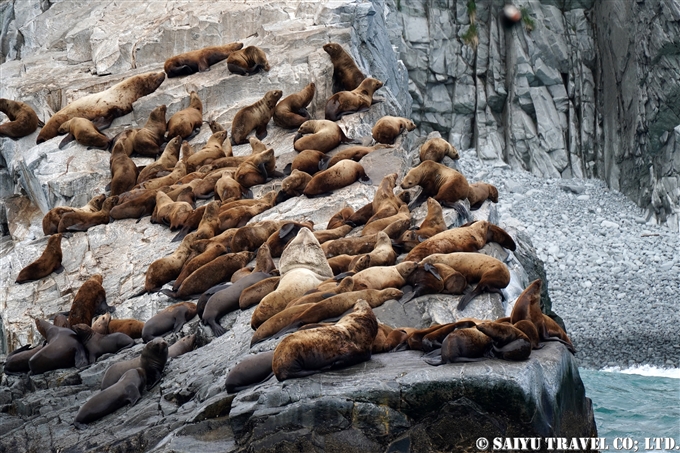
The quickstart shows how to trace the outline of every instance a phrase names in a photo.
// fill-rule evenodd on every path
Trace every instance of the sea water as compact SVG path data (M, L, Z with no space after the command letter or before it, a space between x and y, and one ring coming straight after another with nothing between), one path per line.
M672 451L680 451L680 369L662 369L646 366L623 369L613 368L598 370L581 369L579 372L586 389L586 396L592 400L598 432L598 437L606 439L610 451L669 451L664 449L665 439L672 439L676 446ZM658 449L657 438L662 439ZM619 439L618 444L614 445L615 439ZM631 448L623 447L633 444Z

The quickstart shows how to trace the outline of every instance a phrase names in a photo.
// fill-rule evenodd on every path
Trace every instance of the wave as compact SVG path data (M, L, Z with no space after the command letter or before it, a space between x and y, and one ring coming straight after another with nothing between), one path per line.
M619 367L607 367L601 370L604 372L612 372L626 374L633 374L647 376L671 378L676 379L680 379L680 368L661 368L648 365L640 365L622 369Z

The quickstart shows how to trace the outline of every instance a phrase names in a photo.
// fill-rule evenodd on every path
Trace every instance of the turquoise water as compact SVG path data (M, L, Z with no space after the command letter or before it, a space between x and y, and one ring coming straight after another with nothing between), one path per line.
M628 438L637 442L638 451L662 451L661 449L647 448L655 446L654 441L646 441L646 438L672 438L680 452L680 369L667 370L646 367L626 370L579 370L586 389L586 395L592 400L599 437L607 440L610 450L617 451L613 443L617 438L622 439ZM635 448L622 448L621 451L635 451ZM621 446L621 439L617 445Z

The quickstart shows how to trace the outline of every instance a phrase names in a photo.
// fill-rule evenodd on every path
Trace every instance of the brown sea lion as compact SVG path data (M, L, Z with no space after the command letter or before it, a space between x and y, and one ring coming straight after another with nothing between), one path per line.
M193 171L205 164L209 164L214 161L222 157L228 157L231 153L231 147L228 141L227 144L227 150L223 149L223 145L228 135L227 131L220 131L211 135L206 144L202 149L196 152L189 157L186 162L187 166L187 171Z
M128 150L132 150L132 142L128 137L120 139L116 142L112 150L110 160L110 169L112 177L110 185L110 195L115 196L119 195L132 189L137 184L138 170L136 165L129 156Z
M28 373L30 370L29 361L33 356L42 349L43 345L42 344L31 348L30 344L21 347L9 353L6 358L3 367L3 373L8 374L6 375L15 374Z
M357 181L370 185L370 180L367 176L363 167L359 163L349 160L344 160L332 167L316 174L306 186L302 193L308 197L311 197L327 193L347 186Z
M418 263L406 261L394 266L372 266L353 275L354 285L355 290L370 289L381 290L387 288L401 288L406 284L406 280L413 271L418 267Z
M179 160L176 164L171 173L164 176L151 179L144 182L138 185L138 187L149 189L158 189L165 186L170 186L176 183L176 182L187 174L186 165L183 161Z
M31 134L36 130L40 122L34 110L27 104L23 102L0 98L0 111L8 116L9 122L0 125L0 137L9 137L13 139L21 138Z
M110 211L118 203L118 196L109 196L104 202L101 209L99 211L92 213L77 211L65 213L61 218L58 228L58 232L62 233L68 231L86 231L90 228L97 225L106 224L110 223Z
M370 259L368 255L364 255L356 256L344 254L328 258L328 262L333 272L336 276L342 273L349 272L358 272L369 267ZM360 258L359 260L355 261L355 258Z
M311 231L313 228L313 222L307 221L301 222L285 221L278 230L271 234L267 240L266 243L271 253L271 257L280 257L285 248L297 235L301 228L307 227Z
M144 292L150 292L158 290L165 284L169 282L178 276L184 264L192 252L193 244L197 241L197 237L195 233L190 233L182 239L181 243L173 253L165 257L156 260L150 264L146 274Z
M256 185L263 184L271 177L268 171L268 167L271 168L275 165L275 157L273 147L263 152L251 156L245 161L239 165L234 175L234 180L240 184L243 188L247 189Z
M161 379L163 370L169 355L169 349L165 340L161 337L157 337L146 344L142 350L141 355L135 358L129 360L117 362L108 367L102 379L100 389L103 390L116 383L124 373L132 369L141 368L145 370L147 377L146 388L150 389Z
M390 147L389 145L379 144L371 146L351 146L338 151L327 163L324 169L329 168L333 166L342 160L349 159L358 162L368 154L376 150Z
M100 316L92 322L92 329L96 332L104 335L118 332L123 333L134 339L141 338L141 334L144 324L144 322L134 319L112 319L110 313L105 313L104 315Z
M327 120L309 120L304 123L298 128L298 132L294 138L294 148L296 151L315 150L325 153L335 148L342 142L350 142L342 130L335 122Z
M331 257L343 254L354 255L369 253L374 249L378 238L378 234L375 235L345 238L341 238L333 241L328 241L321 245L322 249L327 257Z
M246 250L253 251L266 242L270 235L279 229L284 221L267 220L244 226L237 231L234 235L231 242L231 252L238 252Z
M29 360L29 367L32 375L41 374L51 370L74 367L85 367L88 363L87 355L83 346L78 340L76 334L70 329L55 326L44 320L36 319L35 321L37 329L42 333L47 342L47 344L33 355Z
M467 197L470 203L470 209L473 210L477 209L488 199L494 203L498 203L498 191L495 186L482 182L478 182L469 184L469 191Z
M329 55L334 68L333 79L334 84L333 91L335 93L339 91L351 91L358 87L365 78L363 74L358 68L352 57L337 43L327 43L322 47Z
M184 265L179 275L176 279L173 285L173 291L177 291L185 279L195 271L204 265L210 262L219 256L226 254L227 250L225 246L219 243L212 243L201 253L188 260Z
M195 345L196 334L192 334L182 338L171 345L168 350L168 358L174 358L187 353L194 349Z
M396 242L402 247L402 251L409 252L421 243L433 236L447 230L447 226L444 219L442 207L435 199L430 197L427 201L427 215L419 227L415 229L411 229L403 233Z
M325 166L324 162L328 160L328 156L323 152L311 149L307 149L302 151L296 156L291 164L291 170L293 171L298 170L306 173L310 175L313 175L319 171Z
M179 136L174 136L167 144L162 154L157 160L140 171L137 180L137 184L139 184L150 179L154 178L159 171L172 171L179 160L180 153L180 149L182 142L182 138Z
M447 156L454 160L459 160L459 154L456 148L445 140L441 138L433 138L426 141L421 147L419 153L421 163L426 160L431 160L441 164L444 157Z
M274 124L282 128L291 129L299 128L300 125L311 118L306 108L311 102L315 93L315 84L312 82L305 87L301 91L288 96L279 102L276 106L273 113L273 118Z
M232 177L236 169L228 168L221 168L212 171L209 173L203 173L199 171L192 172L191 174L197 173L203 176L198 181L194 183L192 191L195 197L200 199L212 197L215 193L215 187L217 183L223 176ZM181 179L175 184L184 184Z
M232 368L229 372L226 379L226 389L228 393L235 393L245 389L253 385L263 382L268 379L273 375L272 366L272 360L274 355L274 351L267 351L252 355L249 355Z
M126 334L119 332L104 335L96 332L88 324L77 324L70 327L76 334L88 353L88 357L89 363L94 363L99 356L108 353L115 353L122 349L130 347L134 344L134 340Z
M93 197L86 205L81 208L74 208L63 206L59 206L52 209L43 217L42 223L43 233L46 235L51 235L58 232L58 226L62 215L67 212L82 211L92 213L100 210L104 201L106 198L106 194L101 194Z
M141 394L147 381L145 371L141 368L136 368L125 372L118 382L96 394L85 403L79 410L75 417L74 424L78 429L84 429L86 425L106 416L129 404L133 406L141 399Z
M200 267L186 278L178 289L176 293L168 295L183 299L195 294L199 294L219 283L229 281L233 273L237 270L243 267L255 257L254 253L245 251L244 252L234 253L219 256L210 262Z
M351 225L343 225L334 229L314 231L315 236L321 245L322 244L328 241L338 239L346 236L353 228Z
M281 278L280 276L267 278L245 289L239 298L239 307L243 310L255 305L259 304L264 297L276 290Z
M59 145L59 148L62 149L69 143L74 140L84 146L99 148L108 148L110 142L110 138L100 132L98 128L90 120L85 118L76 117L68 120L61 124L58 130L58 134L68 134Z
M359 112L368 111L369 107L374 103L373 96L374 92L383 86L382 82L373 78L365 78L357 88L351 91L341 91L336 93L329 98L326 104L325 115L325 120L337 121L344 115Z
M330 218L326 227L327 231L344 225L354 212L354 209L350 206L346 206L339 211Z
M224 45L207 47L197 50L191 51L176 55L167 59L164 65L164 69L169 78L183 76L192 74L199 72L209 71L211 66L228 58L230 54L241 49L244 45L239 42L235 42Z
M186 139L193 134L195 130L200 129L203 121L203 107L200 99L195 91L190 91L190 98L189 107L186 108L175 113L169 120L167 126L167 136L170 137L180 136L184 139Z
M240 75L251 75L257 73L261 69L268 72L270 68L265 52L260 48L256 46L248 46L229 54L227 61L227 66L230 72Z
M312 176L306 172L295 169L282 182L281 188L276 198L276 204L281 203L290 198L302 195L304 190L312 179Z
M429 196L433 197L442 204L446 206L450 206L457 201L468 197L469 187L467 180L461 173L444 165L429 160L424 162L409 171L402 181L401 186L404 190L419 185L422 187L424 196Z
M160 337L170 332L177 333L182 328L184 324L192 319L196 314L196 304L189 302L181 302L170 306L162 310L148 320L145 324L142 333L142 339L146 344L155 338Z
M232 122L232 130L231 141L232 145L246 144L246 140L249 133L255 130L257 138L261 140L267 136L267 125L272 117L276 105L282 95L282 90L271 90L264 94L263 98L251 105L245 107L236 114Z
M15 281L17 283L24 283L29 281L42 279L56 270L61 269L62 257L61 242L62 234L54 234L49 237L46 247L39 258L22 269L19 273Z
M449 229L430 237L414 247L408 254L405 260L414 261L419 261L432 254L437 253L470 252L474 252L480 249L489 242L495 242L512 251L516 250L516 244L510 235L501 228L487 221L477 221L458 228Z
M531 341L522 331L514 327L513 325L493 322L485 322L476 324L476 328L488 336L493 340L493 345L491 352L493 356L505 360L519 361L528 359L532 349Z
M412 120L406 118L390 116L384 116L376 122L372 130L372 135L376 142L387 144L393 144L398 136L405 131L413 131L416 127Z
M220 229L225 230L245 226L253 217L266 211L274 205L267 202L262 201L254 205L232 208L227 210L221 211L219 215L220 221Z
M404 221L408 222L408 226L410 226L411 217L408 205L404 204L395 215L390 216L379 219L366 224L361 231L361 235L363 236L375 234L382 231L390 225L398 221Z
M441 263L429 264L424 264L420 263L418 267L409 277L407 281L413 288L412 292L406 295L400 302L405 303L414 297L418 297L422 295L443 293L450 294L462 294L467 285L467 281L461 273L450 267Z
M115 220L129 218L133 218L140 219L147 215L151 215L155 207L156 199L156 194L159 189L149 189L137 188L119 195L119 203L110 210L109 214L111 218ZM121 198L125 198L125 201L120 201ZM170 189L166 186L166 190Z
M102 285L103 279L102 274L95 274L85 281L81 286L75 296L70 309L68 319L69 325L83 324L90 326L95 315L110 312L115 310L115 308L108 306L106 300L106 294Z
M451 332L464 328L474 328L476 325L476 320L464 319L459 321L442 325L435 329L427 332L420 338L420 347L419 349L425 352L429 352L442 347L442 344L445 339ZM410 340L410 345L413 345L417 335L411 335Z
M167 105L162 105L155 108L151 113L143 128L132 129L131 139L133 144L133 152L143 156L154 157L158 155L161 146L164 140L167 127L166 119Z
M397 214L401 207L406 204L394 194L394 189L396 184L397 174L393 173L386 176L382 179L371 203L369 203L355 212L348 220L349 223L355 226L366 224Z
M477 286L471 291L464 295L460 300L457 309L462 311L473 298L485 292L499 293L503 298L501 289L507 287L510 281L510 274L506 265L498 259L479 253L474 253L458 252L460 253L436 254L431 255L421 260L424 264L429 263L431 264L440 263L444 264L463 274L468 284L478 282Z
M156 204L153 212L151 216L151 223L158 223L168 225L171 229L175 229L182 224L188 215L192 213L194 209L190 203L186 202L174 202L168 195L161 191L156 192Z
M328 280L321 284L315 289L309 291L302 296L291 301L286 308L299 305L310 304L314 304L321 301L338 294L349 292L354 290L354 283L351 276L343 278L339 283L336 279ZM274 316L278 316L281 312Z
M482 359L488 354L493 344L493 340L482 332L473 327L469 328L458 329L449 334L443 341L441 350L435 350L430 357L434 359L424 360L431 365L439 365L449 363L475 361ZM440 357L435 356L440 353Z
M132 111L132 105L136 100L153 92L158 88L165 78L165 72L159 72L136 75L128 78L104 91L87 95L72 102L52 116L45 124L37 138L36 143L39 144L56 136L62 123L74 117L82 117L94 121L98 119L105 119L108 123L115 118L126 114Z
M280 381L292 378L308 376L328 369L332 369L354 365L370 359L372 345L377 333L378 328L377 321L369 304L365 301L360 300L355 303L353 312L345 316L333 326L323 327L295 332L281 341L275 350L272 365L275 376Z
M215 184L215 196L222 202L229 202L241 199L246 191L229 173L224 173L221 177Z

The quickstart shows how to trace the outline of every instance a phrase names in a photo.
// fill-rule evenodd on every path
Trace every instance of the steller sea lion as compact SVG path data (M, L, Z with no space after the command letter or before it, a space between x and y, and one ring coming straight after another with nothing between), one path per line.
M37 329L42 333L48 343L29 359L29 367L32 375L42 374L48 371L65 368L76 367L85 367L88 363L87 355L83 346L78 340L74 331L68 328L59 327L55 326L44 320L36 319L35 321Z
M170 332L177 333L182 328L184 324L192 319L196 315L197 309L195 303L187 302L181 302L170 306L162 310L152 317L146 322L142 331L142 339L146 344L155 338L160 337Z
M203 107L200 99L195 91L190 91L190 98L189 107L186 108L175 113L169 120L167 126L167 136L170 137L180 136L184 139L186 139L192 135L196 129L200 129L203 121Z
M100 210L104 201L106 198L106 194L101 194L93 197L86 205L81 208L74 208L63 206L59 206L51 209L43 218L42 223L43 233L46 235L51 235L58 232L58 226L62 215L67 212L82 211L92 213Z
M461 173L444 165L429 160L423 162L415 168L411 169L403 179L401 185L402 189L407 189L419 185L423 188L422 192L423 196L431 196L445 206L450 206L457 201L468 197L469 187L467 180Z
M233 273L243 267L255 257L254 253L246 251L242 252L234 253L219 256L210 262L200 267L186 278L178 289L176 293L169 293L170 296L184 299L192 295L202 293L211 287L219 283L229 281Z
M259 247L266 242L269 237L283 225L284 221L267 220L248 225L241 228L235 233L232 239L230 247L232 252L238 252L246 250L254 251Z
M75 117L68 120L61 124L58 130L58 134L68 134L59 145L59 148L62 149L69 143L74 140L84 146L100 148L108 148L111 140L105 135L100 132L96 125L86 118Z
M381 290L387 288L394 288L398 289L404 286L409 275L418 268L418 263L405 261L394 266L372 266L353 275L354 285L355 290L370 289Z
M156 260L150 264L146 272L144 292L150 292L159 290L164 284L169 282L178 276L184 264L192 252L193 245L198 239L196 233L190 233L184 237L181 243L173 253L165 257Z
M413 288L412 292L405 295L399 302L404 303L415 297L418 297L422 295L443 293L452 294L462 294L467 285L465 277L459 272L449 266L440 263L426 264L421 263L415 271L410 275L407 281Z
M372 130L372 135L376 142L393 145L398 136L405 131L413 131L416 127L412 120L406 118L390 116L384 116L376 122Z
M245 161L239 165L234 175L234 180L240 184L243 188L247 189L253 186L265 183L270 176L268 167L271 169L275 164L275 157L273 147L263 152L251 156Z
M167 59L164 65L164 69L169 78L190 75L199 72L209 71L211 66L228 58L230 54L241 49L244 45L239 42L235 42L224 45L207 47L197 50L191 51L176 55Z
M176 279L173 285L173 291L177 291L186 278L202 266L210 262L219 256L227 253L227 249L223 244L217 243L210 243L202 253L201 253L186 261L179 275Z
M91 213L80 211L69 212L64 214L61 218L58 228L58 232L62 233L68 231L86 231L90 228L97 225L106 224L110 223L110 211L118 203L118 196L109 196L104 202L101 209L97 212Z
M81 286L75 296L70 308L68 319L69 325L83 324L90 326L95 315L114 311L115 308L108 306L106 300L106 294L102 285L103 279L102 274L94 274L86 281Z
M337 121L344 115L357 112L368 111L369 107L374 103L373 96L374 92L383 86L382 82L373 78L365 78L357 88L351 91L341 91L331 96L326 103L325 116L325 120Z
M532 348L531 341L522 331L514 327L513 325L493 322L484 322L476 324L476 328L488 336L493 340L493 345L491 350L492 356L505 360L511 360L516 361L529 359Z
M128 150L132 150L132 140L128 137L124 137L116 142L112 150L110 160L110 169L112 177L110 185L110 195L115 196L119 195L132 189L137 184L138 170L136 165L129 156Z
M327 193L350 185L358 180L363 183L370 184L370 180L367 176L363 167L359 163L349 160L345 160L328 169L320 172L314 175L303 191L304 196L311 197Z
M331 369L349 366L366 361L370 359L372 345L378 330L377 320L369 304L363 300L358 300L354 306L354 310L333 326L317 328L295 332L282 340L275 350L272 362L272 369L279 382L291 378L302 377Z
M298 132L294 138L294 149L298 152L311 149L325 153L335 148L342 142L350 142L340 127L335 122L327 120L309 120L304 123L298 128Z
M230 72L240 75L251 75L257 73L261 69L268 72L270 68L266 55L263 50L256 46L249 46L230 53L227 59L227 66Z
M122 349L130 347L134 344L134 340L126 334L119 332L104 335L96 332L88 324L77 324L70 327L76 334L79 340L88 352L88 359L91 364L95 362L97 358L106 353L115 353Z
M237 112L232 122L232 130L231 141L232 145L238 145L246 143L246 139L249 133L255 130L257 138L261 140L267 136L267 125L272 117L277 103L282 95L282 90L271 90L264 94L264 97L255 103L245 107Z
M311 230L313 229L313 222L308 221L300 222L284 221L279 229L270 235L266 242L267 245L272 257L280 257L285 248L297 235L301 228L305 227Z
M427 140L421 147L419 153L421 163L422 161L431 160L441 164L444 157L447 156L454 160L458 160L460 156L456 148L445 140L437 137Z
M390 147L389 145L379 144L371 146L350 146L339 151L329 160L327 162L324 169L329 168L333 166L342 160L349 159L358 162L368 154L376 150Z
M467 197L470 203L470 209L473 210L477 209L488 199L494 203L498 203L498 191L495 186L482 182L469 184L469 191Z
M170 186L174 184L183 177L187 175L186 165L181 159L173 168L171 173L164 176L151 179L145 181L136 187L150 189L157 189L161 188L165 186Z
M323 152L311 149L307 149L300 152L294 159L290 167L292 171L298 170L306 173L310 175L313 175L319 171L325 166L325 162L328 160L328 156Z
M344 91L350 91L356 89L366 77L363 74L358 68L352 57L337 43L328 43L323 46L323 50L329 54L334 68L333 77L333 92Z
M439 365L448 363L463 362L468 362L481 360L488 355L493 343L492 339L474 327L457 329L447 335L442 344L441 349L437 349L426 355L425 361L431 365Z
M342 226L346 224L346 220L348 220L354 212L354 209L350 206L346 206L332 216L329 220L325 229L330 230Z
M144 324L144 322L134 319L112 319L110 313L105 313L104 315L100 316L92 322L92 329L96 332L104 335L118 332L123 333L134 339L141 338L141 334Z
M243 310L255 305L259 304L264 297L276 290L281 278L280 276L267 278L245 289L239 298L239 307Z
M343 225L336 228L323 230L314 231L315 236L321 245L322 244L328 241L338 239L346 236L354 228L350 225Z
M62 234L54 234L49 237L46 247L39 258L22 269L19 273L15 281L17 283L24 283L29 281L42 279L61 267L62 257L61 242Z
M281 188L276 197L276 204L281 203L290 198L302 195L304 190L312 179L312 176L306 172L294 169L289 176L288 176L282 181Z
M306 121L311 119L310 115L306 108L311 102L315 93L315 84L311 82L299 92L289 95L278 103L275 108L273 114L273 118L274 124L282 128L291 129L299 128L300 125Z
M179 356L189 352L193 350L195 345L196 334L192 334L182 338L171 345L168 350L168 358L175 358Z
M154 178L159 171L169 171L173 170L179 160L180 150L182 139L180 136L174 136L167 144L162 154L156 161L145 167L140 172L137 179L137 184L139 184L150 179Z
M103 390L116 383L125 372L135 368L141 368L145 370L147 378L146 387L148 391L161 379L163 370L169 356L169 349L166 341L162 338L158 337L147 343L142 350L141 355L133 359L114 363L108 367L102 379L100 389Z
M395 222L402 221L408 222L408 226L410 226L411 219L410 212L408 205L403 204L395 215L390 216L379 219L366 224L361 231L361 235L364 236L378 233L386 228Z
M427 201L427 215L419 227L415 229L411 229L403 233L396 242L401 246L404 252L409 252L421 243L433 236L447 230L447 226L444 219L442 207L435 199L430 197Z
M133 144L133 152L143 156L152 157L156 157L160 151L160 148L164 140L167 127L166 119L167 105L162 105L155 108L150 114L143 128L138 128L132 129L131 139Z
M179 227L194 210L194 209L190 203L182 201L178 202L173 201L168 195L161 191L156 192L156 202L154 210L151 216L151 223L157 223L169 226L171 230Z
M241 199L246 191L229 173L225 173L221 177L215 184L215 190L214 188L215 196L223 203Z
M44 345L39 345L31 349L30 344L21 347L9 353L6 358L3 367L3 373L7 375L26 373L30 372L29 360L38 352L41 350Z
M194 153L186 160L187 170L189 171L193 171L205 164L209 164L214 161L222 157L228 157L231 153L231 147L227 141L227 150L223 149L223 145L228 135L227 131L220 131L211 135L206 144L201 150Z
M34 110L27 104L23 102L0 98L0 111L8 116L9 122L0 125L0 137L9 137L13 139L21 138L31 134L36 130L40 122Z
M235 393L245 389L253 385L263 382L268 379L273 375L272 366L272 360L274 355L274 351L267 351L252 355L249 355L232 368L229 372L226 379L226 389L228 393Z
M62 123L74 117L80 117L95 121L99 119L103 119L110 123L115 118L126 114L132 111L132 104L138 99L155 91L165 79L165 72L157 72L137 75L130 77L115 85L101 92L87 95L72 102L52 116L47 122L36 139L36 143L39 144L56 136Z

